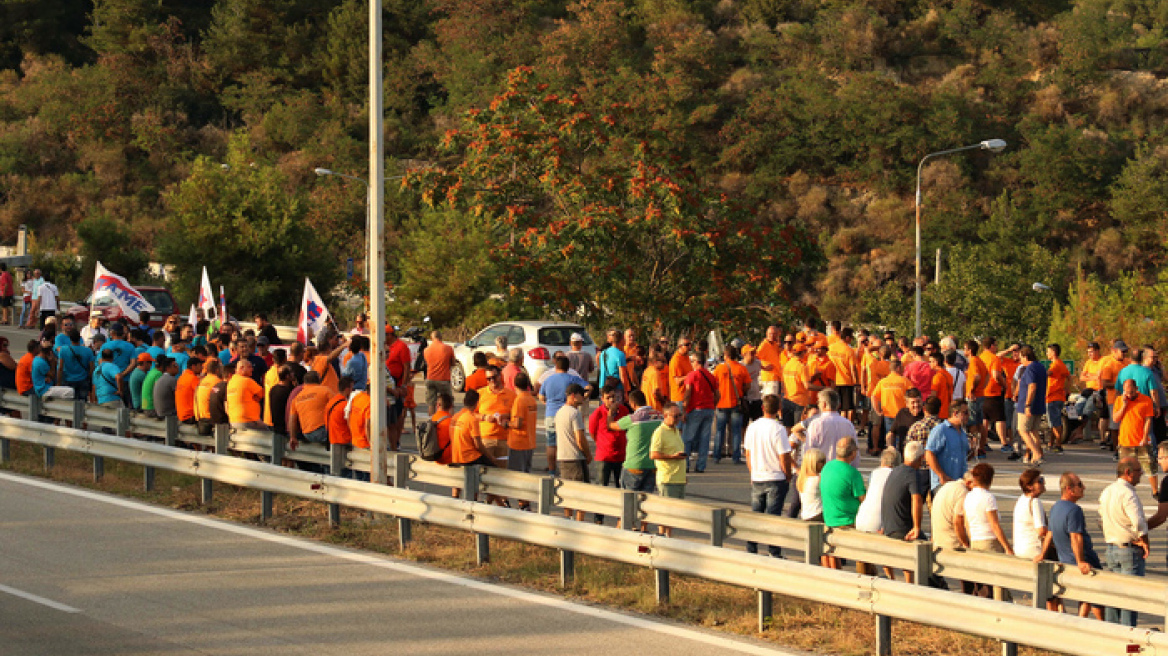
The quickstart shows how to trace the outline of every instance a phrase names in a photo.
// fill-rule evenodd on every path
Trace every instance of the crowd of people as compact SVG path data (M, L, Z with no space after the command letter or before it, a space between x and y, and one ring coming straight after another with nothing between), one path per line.
M1168 465L1168 442L1155 447L1164 434L1165 391L1156 350L1146 345L1130 357L1127 345L1118 338L1107 356L1092 342L1075 381L1057 343L1045 346L1046 364L1029 344L998 345L994 337L965 341L898 338L828 323L824 332L810 319L796 332L771 326L757 345L733 340L713 359L706 340L683 338L639 345L635 331L612 329L594 356L583 349L585 337L572 334L568 350L551 354L552 366L537 379L529 375L524 352L500 338L493 351L476 352L459 409L450 383L455 351L435 330L424 349L408 344L386 328L387 446L396 451L414 400L414 376L424 378L427 426L438 438L437 462L454 466L480 465L532 472L542 403L547 470L567 479L684 499L688 478L725 458L749 470L753 511L823 522L830 529L852 528L906 541L929 539L942 548L997 552L1067 563L1086 573L1102 567L1077 502L1085 495L1081 479L1070 471L1059 477L1061 496L1047 514L1040 499L1047 487L1041 468L1067 444L1088 439L1095 416L1100 447L1116 451L1118 478L1099 498L1108 569L1142 576L1149 551L1148 532L1168 519L1168 491L1157 484L1157 466ZM48 315L43 332L16 362L0 337L0 386L45 398L73 398L195 425L206 435L218 424L285 435L292 450L302 442L370 448L370 366L368 324L362 316L350 334L327 328L310 344L283 344L263 315L256 316L256 329L243 332L229 322L214 332L171 315L162 328L105 322L95 314L84 328ZM1025 462L1010 541L999 517L989 456L995 446L1008 459ZM1145 474L1160 506L1148 519L1135 489ZM861 453L881 459L866 483L859 469ZM1135 623L1134 612L1106 609L1108 620ZM582 521L586 513L566 509L566 514ZM1080 613L1104 613L1081 603ZM829 555L823 565L842 566Z

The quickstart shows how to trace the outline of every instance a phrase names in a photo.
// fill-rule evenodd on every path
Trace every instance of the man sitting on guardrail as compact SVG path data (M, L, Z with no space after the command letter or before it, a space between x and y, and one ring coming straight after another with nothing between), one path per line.
M32 362L32 371L33 393L45 400L54 398L67 399L74 399L74 391L72 387L52 385L56 378L52 352L42 345L39 352Z
M123 402L119 392L121 378L123 374L113 362L114 352L105 348L101 353L101 359L94 369L93 378L93 385L97 403L104 407L119 408L123 407Z
M241 357L236 364L236 370L227 385L226 404L228 414L232 428L249 430L270 431L269 427L261 421L261 405L263 397L263 388L252 378L253 372L253 366L251 360Z
M1046 553L1053 543L1056 550L1059 562L1078 567L1079 571L1084 575L1090 574L1093 570L1103 568L1098 556L1093 548L1091 538L1086 525L1084 513L1078 503L1085 493L1085 488L1080 477L1072 472L1065 472L1060 478L1061 497L1051 509L1049 517L1049 530L1039 553ZM1080 602L1079 617L1086 617L1089 613L1099 620L1104 620L1103 609L1084 602ZM1062 603L1058 597L1051 597L1047 603L1048 610L1062 609Z
M835 445L835 458L826 464L820 475L820 492L824 513L824 523L829 528L853 528L860 505L864 500L866 491L862 475L851 463L857 456L857 445L854 437L841 437ZM828 556L828 566L834 569L840 569L840 559L833 556ZM867 565L857 561L857 571L862 574L867 573Z
M924 462L924 444L919 441L909 441L905 446L904 463L892 470L884 486L881 507L883 535L896 540L913 541L926 538L923 530L924 500L927 484L923 483L919 474ZM904 573L906 582L913 583L914 572L906 569ZM891 578L891 568L885 567L885 572ZM929 401L934 401L937 397L931 397Z
M167 358L162 374L155 383L152 390L154 401L154 407L156 416L161 419L172 416L177 417L177 408L175 400L175 394L180 366L178 361L172 358Z

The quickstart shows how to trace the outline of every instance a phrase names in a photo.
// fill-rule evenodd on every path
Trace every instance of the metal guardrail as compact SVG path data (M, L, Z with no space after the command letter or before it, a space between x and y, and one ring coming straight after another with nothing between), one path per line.
M562 555L581 553L655 570L659 574L671 572L871 613L881 622L892 617L965 633L1072 654L1138 653L1141 649L1168 650L1168 636L1152 630L1131 628L915 585L734 551L709 545L497 507L473 501L301 471L220 454L177 448L150 442L4 417L0 419L0 454L7 458L10 439L41 445L47 450L62 449L176 471L209 480L397 516L403 541L408 540L410 522L418 521L475 532L481 557L489 557L488 535L559 549Z
M854 530L825 530L823 525L692 500L681 500L499 469L455 468L420 460L416 455L400 454L389 459L389 475L400 488L420 483L537 502L541 513L546 514L554 508L570 508L620 518L622 528L637 527L643 522L681 529L707 536L711 545L722 546L730 540L755 542L804 552L804 563L818 563L820 553L915 572L917 581L926 581L930 574L1032 593L1043 600L1053 595L1103 606L1121 607L1163 618L1168 611L1168 584L1162 576L1134 577L1098 571L1084 577L1077 569L1050 562L1037 565L1028 560L999 554L935 549L927 542L908 543ZM199 436L194 426L179 424L175 418L164 421L135 413L68 401L52 400L43 404L42 415L126 434L130 432L163 441L166 445L196 444L227 456L231 451L266 457L277 463L287 459L338 473L343 469L369 472L369 450L334 448L304 443L295 451L288 450L282 438L264 431L232 431L223 425L214 436ZM25 417L40 400L5 391L0 392L0 407L21 412Z

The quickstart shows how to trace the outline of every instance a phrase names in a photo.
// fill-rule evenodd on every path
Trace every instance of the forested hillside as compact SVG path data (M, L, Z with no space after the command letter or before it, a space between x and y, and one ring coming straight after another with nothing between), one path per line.
M927 329L1045 340L1054 303L1062 306L1055 329L1078 335L1097 328L1068 325L1068 311L1129 290L1159 294L1168 210L1168 47L1168 4L1152 0L912 1L878 0L384 0L387 177L420 170L388 185L389 270L400 315L413 307L447 326L509 314L543 314L585 306L594 316L676 327L719 317L743 322L816 310L826 317L910 327L916 165L925 154L999 137L1010 144L1001 154L972 151L933 161L922 172ZM196 289L191 277L205 263L247 308L285 309L299 301L297 267L325 289L344 279L344 258L360 257L364 235L364 186L313 175L316 166L364 177L367 169L366 4L353 1L0 0L0 240L13 241L17 225L29 224L41 250L73 250L134 276L149 256L178 266L180 304ZM942 284L932 285L935 249L943 249ZM1159 300L1135 305L1156 323ZM675 260L686 263L677 277L656 275Z

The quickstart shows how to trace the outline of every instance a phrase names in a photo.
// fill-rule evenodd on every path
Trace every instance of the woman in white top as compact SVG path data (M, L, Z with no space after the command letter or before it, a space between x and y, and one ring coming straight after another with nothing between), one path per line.
M826 463L826 456L822 451L813 448L808 450L803 454L803 458L796 481L796 488L798 492L801 505L800 518L806 521L822 521L823 510L819 487L819 475Z
M971 470L972 486L964 501L965 519L972 550L1013 554L1013 550L1001 527L996 499L990 491L994 475L994 468L986 463L980 463Z
M1013 536L1015 555L1037 561L1041 560L1041 546L1048 530L1045 512L1039 497L1045 492L1045 481L1039 469L1028 469L1019 477L1019 484L1023 494L1016 502L1013 515Z
M855 525L858 530L870 533L879 533L882 529L881 501L883 496L883 489L893 469L901 464L901 458L899 452L894 448L888 447L881 454L880 467L872 471L869 482L866 495L858 510Z

